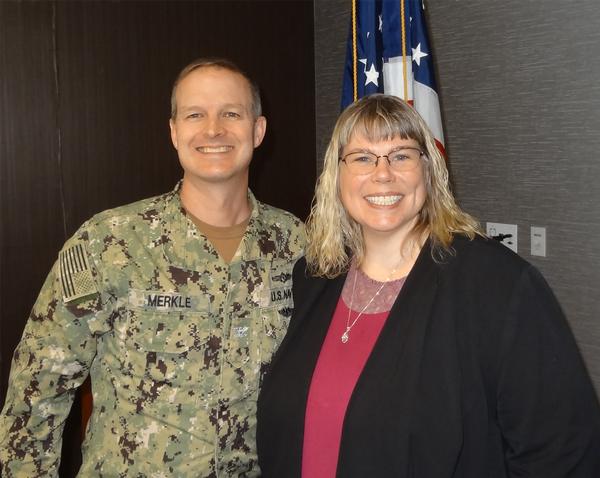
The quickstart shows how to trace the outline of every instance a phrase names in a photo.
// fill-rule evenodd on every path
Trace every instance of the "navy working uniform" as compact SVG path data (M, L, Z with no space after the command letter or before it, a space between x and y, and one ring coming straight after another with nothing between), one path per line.
M56 476L60 457L62 429L77 387L91 375L94 406L83 447L83 463L79 476L142 477L177 477L259 476L255 446L257 392L265 368L285 333L292 310L291 269L305 246L303 224L291 214L258 202L249 192L253 212L241 244L230 263L226 263L186 215L179 198L179 185L172 192L98 214L84 224L64 246L39 295L14 356L5 407L0 418L0 461L4 477Z

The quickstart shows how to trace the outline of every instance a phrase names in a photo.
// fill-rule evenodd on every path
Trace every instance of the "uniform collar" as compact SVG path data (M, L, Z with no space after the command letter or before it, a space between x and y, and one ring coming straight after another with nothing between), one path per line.
M210 242L196 227L193 222L186 214L180 198L180 193L182 181L179 181L173 190L165 195L161 219L162 230L161 241L164 256L169 263L179 268L191 270L201 270L206 268L207 261L222 261ZM231 262L255 260L265 255L269 255L275 252L275 243L264 233L265 229L261 212L263 206L255 197L252 192L248 189L248 197L252 207L251 217L239 248ZM227 265L224 261L223 266Z

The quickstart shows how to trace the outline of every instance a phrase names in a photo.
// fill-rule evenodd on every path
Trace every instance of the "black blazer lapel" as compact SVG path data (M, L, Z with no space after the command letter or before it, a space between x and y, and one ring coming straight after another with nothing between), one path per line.
M428 331L430 319L438 288L439 265L434 262L428 241L423 248L391 310L387 320L358 381L347 409L343 430L338 466L338 477L387 476L410 476L411 460L411 438L407 431L411 430L419 393L420 367ZM382 455L390 457L387 463L380 463ZM373 456L365 456L365 450L373 451Z
M389 476L426 476L432 478L451 476L459 453L462 440L461 381L456 342L456 329L455 316L440 300L443 284L444 263L436 263L432 258L430 245L426 244L391 310L387 321L358 381L346 413L338 466L338 477ZM431 450L436 450L436 460L431 460Z

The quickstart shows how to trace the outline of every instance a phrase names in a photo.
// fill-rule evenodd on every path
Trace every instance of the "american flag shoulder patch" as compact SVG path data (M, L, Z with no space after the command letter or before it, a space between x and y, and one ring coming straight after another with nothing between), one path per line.
M78 243L58 253L59 255L60 277L64 303L96 293L97 289L90 269L86 253L82 244Z

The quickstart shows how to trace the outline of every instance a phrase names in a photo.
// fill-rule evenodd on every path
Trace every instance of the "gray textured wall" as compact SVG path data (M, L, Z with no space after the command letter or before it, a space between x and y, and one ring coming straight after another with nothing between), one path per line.
M596 244L600 235L600 162L597 158L600 147L600 49L600 3L596 0L507 0L500 2L485 0L430 1L426 3L440 90L447 146L456 195L462 207L483 221L515 223L519 226L519 253L541 270L557 295L568 317L598 391L600 386L600 250ZM338 111L349 16L350 1L316 0L315 5L315 42L317 117L317 154L320 159ZM547 227L547 258L530 257L529 229L531 225Z
M323 156L337 117L340 112L343 71L345 62L346 44L349 27L351 2L347 0L315 0L314 4L315 12L315 59L316 135L317 169L321 171Z

